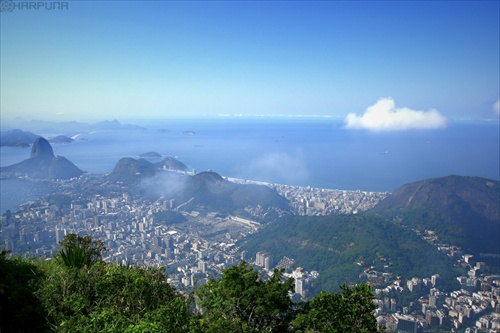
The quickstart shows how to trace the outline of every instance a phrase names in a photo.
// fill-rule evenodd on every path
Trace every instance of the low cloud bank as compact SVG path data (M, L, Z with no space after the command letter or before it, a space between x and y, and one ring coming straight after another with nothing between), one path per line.
M399 108L395 107L395 101L391 98L383 98L378 100L376 104L367 108L364 114L360 116L354 113L349 113L345 118L346 128L353 129L367 129L375 131L391 131L417 129L435 129L447 127L447 119L435 110L423 111L406 108Z
M141 187L147 189L148 193L151 193L157 196L162 196L167 199L175 197L181 194L186 188L187 176L182 175L174 173L167 172L161 173L154 177L143 179L140 184Z

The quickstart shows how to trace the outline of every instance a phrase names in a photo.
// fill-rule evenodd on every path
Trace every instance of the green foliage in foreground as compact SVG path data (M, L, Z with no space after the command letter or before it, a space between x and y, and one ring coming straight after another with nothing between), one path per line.
M67 267L80 268L86 266L90 266L95 263L101 262L106 249L103 241L99 240L92 240L90 236L81 237L74 234L68 234L60 244L61 247L56 256L56 260Z
M8 252L0 249L0 332L41 332L45 326L43 324L46 313L34 293L39 287L43 274L36 262L18 257L7 258Z
M160 270L112 265L97 263L88 268L62 268L57 265L52 265L52 270L36 294L41 301L48 314L47 320L52 331L65 332L179 332L189 330L191 316L188 301L167 283L166 276Z
M322 292L311 301L305 304L304 308L294 321L298 331L311 332L330 332L334 333L355 332L376 332L378 328L376 320L372 313L377 307L373 302L373 295L369 286L365 284L362 284L349 288L343 285L340 292L336 293L330 293Z
M193 295L185 295L176 290L168 283L163 269L107 264L100 259L105 250L101 242L73 235L64 240L56 260L26 259L18 257L9 258L6 251L0 251L0 332L214 332L374 332L378 330L373 313L374 307L370 288L364 284L350 288L343 286L339 293L322 293L308 303L292 303L288 294L293 291L293 279L283 280L283 272L276 270L273 276L265 280L260 278L258 272L244 262L225 270L221 279L212 279L195 292L197 303ZM71 253L84 248L82 265L61 258L62 253Z
M258 272L244 262L237 266L224 270L222 278L218 280L211 279L208 283L198 288L197 295L200 300L199 304L203 310L209 325L209 332L263 332L267 331L280 332L286 332L294 316L295 308L288 295L293 289L293 279L282 281L283 271L275 270L273 276L265 281L259 278Z

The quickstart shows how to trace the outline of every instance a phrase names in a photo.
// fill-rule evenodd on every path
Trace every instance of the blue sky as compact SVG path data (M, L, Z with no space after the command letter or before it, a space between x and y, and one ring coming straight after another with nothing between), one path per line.
M116 119L217 116L222 115L292 115L344 117L350 114L354 126L363 126L368 110L379 110L379 115L405 111L409 118L431 112L447 119L499 119L498 103L500 87L499 1L344 2L256 1L223 2L133 1L69 1L65 10L21 9L1 13L1 117L3 122L18 117L28 120L93 121ZM380 105L392 105L392 109L380 111Z

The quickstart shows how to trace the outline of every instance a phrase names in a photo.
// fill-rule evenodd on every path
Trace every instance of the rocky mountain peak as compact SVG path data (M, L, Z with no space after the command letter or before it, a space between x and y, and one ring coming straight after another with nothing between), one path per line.
M40 157L45 157L52 158L54 157L54 153L52 148L50 144L47 140L42 137L38 137L33 144L31 152L31 158Z

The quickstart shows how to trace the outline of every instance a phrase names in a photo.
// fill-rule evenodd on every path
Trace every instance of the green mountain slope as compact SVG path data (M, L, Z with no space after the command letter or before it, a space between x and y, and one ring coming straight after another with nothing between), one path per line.
M342 283L352 283L362 281L359 276L363 269L372 267L379 272L387 272L404 279L414 277L429 277L433 274L440 274L445 281L453 281L455 270L451 259L423 240L412 230L404 225L394 223L380 216L368 214L345 215L318 217L290 216L282 218L270 224L258 233L248 237L242 247L252 255L261 250L271 253L276 261L285 256L295 259L295 266L299 266L309 271L318 270L320 275L315 284L313 292L321 290L336 290Z
M324 289L329 290L334 289L344 282L358 282L363 269L368 267L380 272L388 272L403 279L415 276L421 278L440 273L442 279L452 287L457 273L452 260L420 237L416 231L433 230L438 236L440 242L461 247L464 252L475 254L481 259L481 253L500 253L500 182L476 177L449 176L403 185L369 212L358 215L343 215L323 217L314 217L292 216L282 218L272 223L260 232L249 237L241 247L252 255L259 251L266 251L272 254L276 262L285 256L295 259L295 266L300 266L307 270L318 270L320 274L315 290ZM484 257L480 260L493 264L494 259Z

